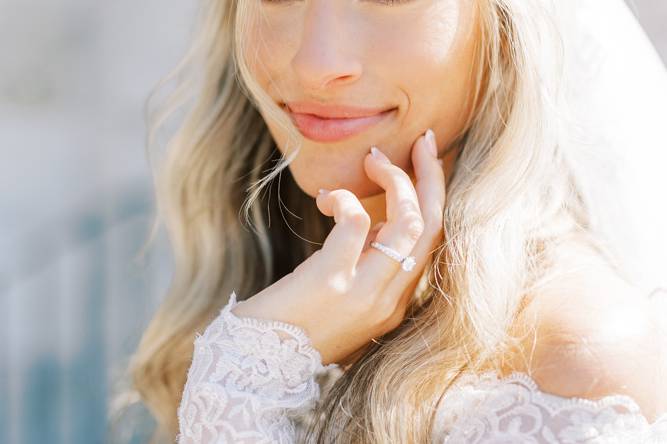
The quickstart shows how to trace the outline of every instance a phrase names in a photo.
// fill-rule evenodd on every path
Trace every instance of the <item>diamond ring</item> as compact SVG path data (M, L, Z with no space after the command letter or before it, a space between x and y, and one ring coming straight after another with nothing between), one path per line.
M393 249L377 241L370 242L371 247L375 248L384 253L401 264L401 268L406 271L410 271L415 267L416 263L414 256L407 256L403 257L400 253Z

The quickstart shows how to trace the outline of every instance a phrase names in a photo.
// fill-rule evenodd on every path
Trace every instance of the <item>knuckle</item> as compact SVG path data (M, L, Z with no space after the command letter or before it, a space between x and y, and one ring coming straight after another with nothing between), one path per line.
M329 194L329 195L334 201L335 202L334 207L339 209L339 211L342 207L342 204L348 199L347 192L346 190L342 189L335 189L337 190L332 190Z
M376 302L374 297L370 295L362 295L354 299L352 304L356 313L365 317L374 312Z
M391 298L384 297L384 295L373 292L368 292L355 298L355 310L358 315L362 316L373 324L376 325L385 325L388 320L395 316L397 307L396 306L396 302Z
M395 316L397 311L397 307L395 302L388 298L376 302L374 312L374 316L377 321L383 325L389 324Z
M407 181L411 183L411 180L409 175L408 175L406 171L405 171L397 165L392 164L390 170L395 180L400 181Z
M397 308L385 319L384 326L388 331L394 330L396 328L401 325L405 318L405 314L406 310L405 309Z
M346 189L337 189L331 192L332 194L335 193L334 196L339 199L341 200L356 199L356 196L350 191Z
M420 216L414 213L407 213L403 217L402 224L405 228L404 229L406 234L411 240L415 241L419 239L423 233L425 228L424 222Z
M408 198L402 198L398 203L397 207L397 211L401 214L410 214L414 213L421 217L420 213L420 209L418 204L415 200Z
M351 224L362 229L368 229L370 226L371 220L369 215L364 211L358 211L356 212L352 212L346 216L346 220Z

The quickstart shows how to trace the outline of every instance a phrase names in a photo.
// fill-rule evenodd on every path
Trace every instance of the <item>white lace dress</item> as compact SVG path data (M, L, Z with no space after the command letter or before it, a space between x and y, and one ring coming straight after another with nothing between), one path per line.
M319 352L311 346L305 331L294 325L278 321L236 316L231 310L237 304L236 294L232 293L229 301L219 315L195 341L193 358L178 411L179 431L177 444L266 443L296 443L294 418L313 405L321 394L314 375L337 365L323 366ZM667 412L652 423L648 422L633 399L624 395L613 395L594 401L578 398L566 398L542 392L527 374L517 372L502 379L489 372L479 375L468 373L459 378L442 398L432 436L435 443L483 443L487 444L534 443L554 444L559 443L632 444L667 443Z

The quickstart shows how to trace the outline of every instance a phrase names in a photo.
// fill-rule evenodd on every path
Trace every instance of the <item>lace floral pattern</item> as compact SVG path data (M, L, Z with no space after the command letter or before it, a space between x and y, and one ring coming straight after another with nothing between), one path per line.
M304 330L294 325L277 321L235 316L230 310L237 304L236 295L233 291L230 299L219 315L194 342L194 353L178 412L179 432L177 439L178 444L261 443L294 443L295 429L288 416L308 407L319 398L319 386L315 380L315 375L332 366L323 366L319 352L312 345Z
M202 335L196 337L193 358L178 411L179 433L176 440L180 444L263 443L295 443L297 438L296 419L301 417L320 396L320 388L315 378L319 373L340 368L335 364L323 366L319 352L313 348L305 331L294 325L273 320L238 317L230 311L236 304L236 295L232 292L229 302ZM444 395L439 406L432 436L433 442L452 444L507 444L524 443L547 444L648 444L667 443L667 412L652 423L648 422L633 399L624 395L611 395L595 401L581 398L566 398L540 391L535 381L526 373L516 372L503 378L490 371L480 374L464 373Z
M639 407L633 399L625 395L610 395L594 401L582 398L566 398L540 391L535 381L527 373L515 372L503 378L490 371L479 374L466 373L459 378L443 397L439 408L434 435L434 441L451 444L496 443L572 444L576 443L597 444L640 444L667 443L667 412L651 424L642 414Z

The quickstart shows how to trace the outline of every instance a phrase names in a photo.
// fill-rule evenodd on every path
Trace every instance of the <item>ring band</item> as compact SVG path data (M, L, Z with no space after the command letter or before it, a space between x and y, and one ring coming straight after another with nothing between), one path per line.
M401 264L401 268L405 271L411 271L415 267L416 263L414 256L407 256L403 257L400 253L393 249L377 241L370 242L370 246L377 249L385 254L391 258L397 261Z

